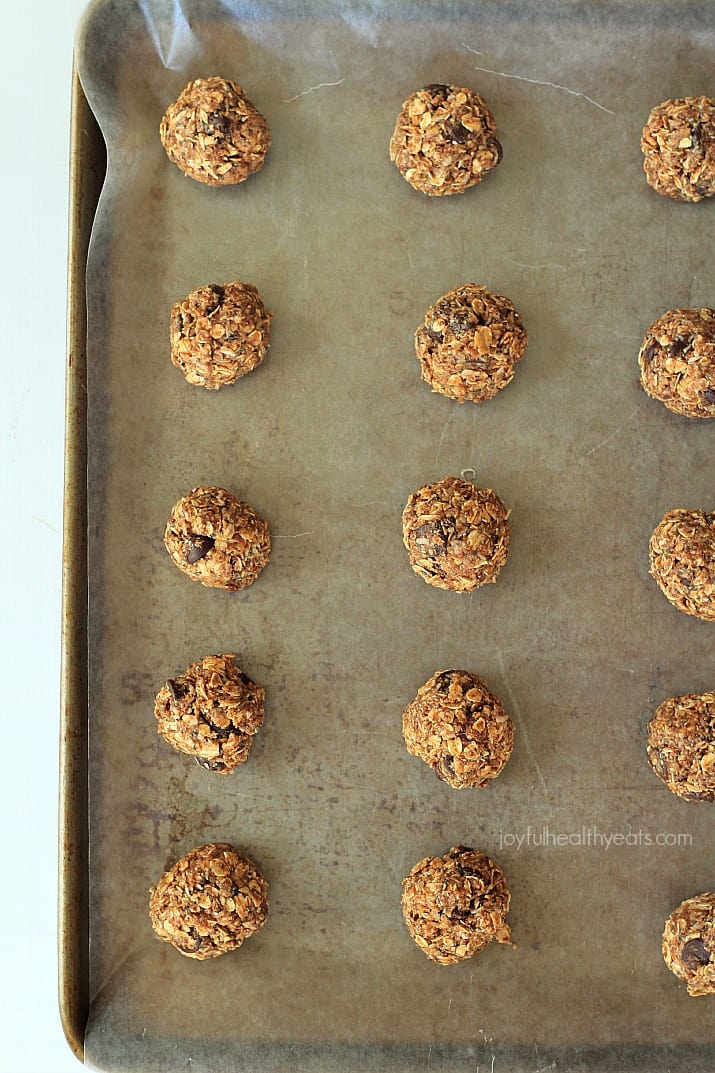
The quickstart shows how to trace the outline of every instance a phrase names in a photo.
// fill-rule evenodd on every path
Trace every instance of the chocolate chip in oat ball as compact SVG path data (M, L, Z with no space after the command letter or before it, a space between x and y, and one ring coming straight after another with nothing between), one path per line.
M511 756L514 740L514 729L512 721L496 695L491 692L484 680L471 672L460 670L448 670L435 673L418 691L417 695L403 713L403 735L408 751L428 764L440 779L456 789L488 786L501 772Z
M256 287L248 283L230 282L220 286L210 285L199 287L173 306L170 318L171 360L190 384L214 390L233 383L258 367L266 357L270 344L270 316Z
M502 149L498 139L495 120L481 95L474 90L450 84L431 84L411 94L403 103L389 145L390 158L410 185L432 197L461 193L482 180L501 161Z
M174 701L180 700L185 694L185 687L174 679L169 679L166 684L166 686L169 690Z
M160 126L160 138L168 156L187 176L211 186L222 186L240 183L262 168L270 143L269 129L265 118L235 82L215 76L190 82L163 116Z
M516 365L524 353L529 339L522 321L509 298L490 292L485 286L468 283L452 289L427 310L414 338L415 351L421 367L421 376L436 392L462 403L466 401L479 402L492 398L513 379Z
M423 92L429 93L433 101L437 102L446 100L449 96L451 91L451 87L449 84L441 83L436 83L427 85Z
M668 311L650 326L644 338L639 354L639 363L641 384L648 395L658 400L675 413L692 418L715 418L715 309L705 308L680 308Z
M459 844L440 857L427 857L414 866L402 885L402 909L404 922L411 937L428 958L443 965L454 964L474 956L494 939L500 943L512 945L506 918L510 902L510 895L502 869L485 854Z
M657 193L679 201L696 202L715 194L715 99L702 96L666 100L652 110L642 133L641 148L644 155L644 169L647 182Z
M691 693L667 699L658 707L648 726L647 749L648 758L655 773L673 793L687 800L715 801L715 692L699 694Z
M461 478L446 477L441 480L421 488L409 497L402 516L403 540L413 570L432 586L459 592L469 592L488 583L494 583L507 560L510 536L509 511L492 489L482 489Z
M149 911L152 928L159 939L172 945L183 955L199 960L205 960L238 949L245 940L264 926L268 912L268 884L257 864L226 843L210 843L194 849L178 860L150 891Z
M688 994L692 996L715 994L715 892L705 892L682 902L666 920L662 941L662 953L667 966L677 977L686 983Z
M704 620L715 621L715 513L707 513L701 510L677 509L666 513L654 530L649 543L650 572L671 604L683 612Z
M168 519L164 539L165 546L176 566L190 577L206 586L236 591L251 586L268 562L271 546L269 527L251 506L223 488L197 486L175 504Z
M255 736L263 724L265 691L236 666L234 653L204 657L190 666L182 674L169 679L156 695L154 708L159 734L178 751L193 757L208 770L229 774L247 760Z
M706 947L702 939L699 938L687 941L684 945L681 954L681 959L683 963L688 969L697 970L698 967L709 964L712 959L710 951Z
M195 534L190 534L186 539L184 546L184 556L187 563L193 564L204 558L213 547L215 543L213 537L202 536Z

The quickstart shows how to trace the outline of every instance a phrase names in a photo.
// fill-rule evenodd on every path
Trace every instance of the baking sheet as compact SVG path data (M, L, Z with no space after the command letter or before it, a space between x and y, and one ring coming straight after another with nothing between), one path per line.
M109 168L88 260L90 887L90 1012L84 1051L89 1065L115 1070L618 1069L712 1069L714 1024L709 999L691 999L663 964L659 943L664 918L683 898L713 886L712 809L674 799L651 773L644 756L644 725L667 695L713 687L713 628L672 610L647 574L647 540L665 509L711 505L713 427L670 415L638 388L636 354L646 326L668 307L713 304L713 206L667 203L644 185L638 140L648 110L665 97L708 92L715 35L707 4L206 3L102 0L90 9L78 36L78 72L108 144ZM206 840L228 840L258 859L270 882L270 922L237 954L197 965L154 940L147 918L148 888L181 853ZM423 483L470 468L512 508L512 551L499 583L468 597L432 590L408 569L399 520L407 495ZM400 881L418 859L460 842L482 848L504 867L512 893L510 920L517 950L492 946L471 962L450 969L429 963L409 939L400 920ZM511 386L487 405L461 407L432 393L419 378L411 336L425 308L446 290L469 279L511 297L529 329L530 346ZM441 667L466 667L484 676L516 720L515 754L497 783L484 792L454 792L403 749L400 713L422 682ZM461 198L427 199L404 184L386 156L399 104L415 87L439 80L475 86L496 113L505 157L496 174ZM157 738L152 698L165 678L206 653L230 651L267 692L267 719L248 764L232 778L215 778ZM190 78L213 73L237 79L270 121L273 143L264 171L237 188L213 190L188 181L166 159L156 133L162 112ZM274 316L272 350L260 370L217 395L190 387L168 361L169 306L196 285L234 279L255 282ZM161 543L166 517L174 501L199 482L221 484L255 505L275 534L272 560L254 587L237 595L203 588L176 572Z

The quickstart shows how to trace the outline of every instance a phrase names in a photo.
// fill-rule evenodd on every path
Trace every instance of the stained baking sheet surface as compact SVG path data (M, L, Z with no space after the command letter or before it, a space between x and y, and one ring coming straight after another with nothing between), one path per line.
M646 326L669 307L713 304L713 206L670 204L645 187L637 142L648 110L666 97L707 92L715 34L705 8L682 4L182 4L102 0L89 10L78 42L79 75L109 145L109 170L88 261L91 999L85 1058L96 1067L121 1070L352 1069L710 1069L714 1028L708 999L691 999L664 966L659 947L663 920L680 899L713 886L712 810L673 798L647 768L643 730L653 708L670 694L713 687L712 627L672 610L647 574L647 537L667 508L712 506L712 427L672 416L639 390L635 357ZM147 919L148 888L180 853L206 840L229 840L258 859L271 884L270 923L237 954L197 964L154 940ZM431 589L410 571L401 543L400 514L408 494L422 484L470 468L512 508L512 552L498 584L467 597ZM461 967L434 966L411 943L400 920L400 881L418 859L462 842L484 849L504 867L513 896L510 919L517 950L494 946ZM462 407L431 393L419 377L411 336L428 304L468 279L512 297L531 339L513 383L492 403ZM515 754L497 783L484 792L454 792L403 749L400 712L434 669L473 668L499 693L517 726ZM387 159L387 144L400 103L414 88L440 80L479 88L497 116L505 157L496 174L461 198L428 199L408 188ZM151 703L162 681L202 655L226 650L267 690L267 719L246 768L223 780L173 752L156 735ZM166 159L156 133L161 114L190 78L215 73L236 79L269 119L274 143L263 171L237 188L212 190L184 178ZM168 359L168 309L196 285L237 279L256 283L273 315L273 346L262 368L215 394L189 387ZM161 541L174 500L199 483L223 485L254 504L271 524L275 550L254 587L236 595L204 589L175 571Z

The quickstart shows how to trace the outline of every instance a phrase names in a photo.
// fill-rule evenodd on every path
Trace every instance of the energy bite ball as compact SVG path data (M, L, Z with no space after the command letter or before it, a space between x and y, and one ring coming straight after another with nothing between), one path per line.
M389 156L405 179L416 189L433 196L461 193L482 180L502 159L502 148L498 140L495 120L484 100L477 91L448 84L432 84L410 95L402 105L389 146Z
M174 748L195 758L200 765L210 771L229 773L248 758L254 736L263 724L265 692L234 664L234 654L207 656L193 664L182 674L168 680L156 696L154 709L159 733Z
M268 525L251 506L221 487L197 487L175 504L168 519L164 539L165 546L176 566L190 577L208 587L216 587L234 591L248 587L254 582L268 561L271 545Z
M233 282L222 285L208 285L197 288L183 300L173 305L170 320L171 359L190 384L216 390L237 380L253 370L263 362L270 344L270 317L256 287L248 283Z
M514 727L511 719L483 679L470 672L459 670L446 670L435 673L418 691L417 696L403 712L403 735L408 751L430 765L440 779L456 789L487 786L491 780L497 777L511 756L514 740Z
M715 993L715 892L706 892L682 902L666 921L662 942L662 951L667 966L677 977L686 983L689 996L699 996Z
M462 479L448 476L439 481L421 488L409 497L402 516L403 540L413 570L432 586L459 592L469 592L485 584L495 582L507 559L510 539L509 511L491 489L481 489Z
M405 924L413 940L430 959L441 964L453 964L471 957L480 951L494 938L500 943L512 945L506 919L510 901L510 896L503 870L485 854L459 844L441 857L427 857L414 866L402 885L402 908Z
M669 311L653 323L646 334L639 353L640 374L642 386L648 395L658 400L674 413L693 418L715 417L715 310L708 308L695 309L681 308Z
M493 397L513 379L516 364L526 349L528 337L520 317L509 299L492 293L483 286L468 282L448 292L426 311L422 325L415 332L415 351L421 366L421 377L437 392L461 403L467 401L480 402Z
M644 156L644 170L648 184L659 194L681 201L696 202L715 194L715 100L707 97L688 97L664 101L652 110L642 133L641 146Z
M268 884L257 865L226 843L209 843L192 850L174 864L150 891L150 918L152 927L158 938L173 945L181 954L199 960L213 958L240 947L245 939L264 926L268 911Z
M649 544L650 572L669 601L681 611L705 620L715 620L715 513L706 513L701 510L676 509L666 513L652 534Z
M687 800L715 801L715 692L700 694L691 693L667 699L657 709L648 727L647 751L649 760L656 774L673 793Z
M266 120L235 82L217 76L190 82L163 116L160 126L160 138L169 158L189 177L212 186L238 184L262 167L270 145L270 134Z

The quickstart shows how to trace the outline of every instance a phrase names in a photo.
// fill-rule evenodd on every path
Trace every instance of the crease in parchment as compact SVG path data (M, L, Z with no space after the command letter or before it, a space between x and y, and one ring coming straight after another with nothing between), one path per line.
M179 70L187 64L192 56L198 51L196 39L184 12L181 0L169 0L166 13L162 10L162 21L157 20L154 0L138 0L139 6L145 19L148 32L163 66L170 70Z
M475 65L474 70L500 77L540 86L549 87L566 93L572 96L582 99L608 114L615 115L614 111L582 92L548 80L537 79L513 73L477 65ZM462 46L470 52L481 57L480 52L472 48L463 41Z
M517 724L527 752L536 772L544 793L548 796L548 787L540 766L531 746L526 728L510 682L505 669L503 657L501 651L497 650L496 654L499 667L508 695L514 719Z
M317 90L330 87L336 87L342 85L345 81L345 76L336 81L328 82L323 82L313 85L291 97L281 101L281 103L286 104L293 103L298 100Z
M616 429L611 431L608 435L583 454L584 459L589 457L597 451L609 443L614 439L622 432L626 429L630 422L638 413L639 407L635 407L627 417Z

